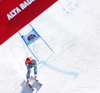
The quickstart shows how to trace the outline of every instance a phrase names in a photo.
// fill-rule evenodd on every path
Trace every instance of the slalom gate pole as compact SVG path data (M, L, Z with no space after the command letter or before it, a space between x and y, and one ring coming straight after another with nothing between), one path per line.
M39 62L39 61L31 50L25 42L24 40L23 40L27 47L35 58L38 62ZM20 32L18 32L21 38L22 38Z

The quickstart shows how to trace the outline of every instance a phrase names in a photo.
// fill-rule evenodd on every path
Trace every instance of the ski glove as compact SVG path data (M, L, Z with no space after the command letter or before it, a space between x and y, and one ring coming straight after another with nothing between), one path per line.
M30 68L34 67L32 66L34 65L30 65Z
M34 67L34 69L37 69L37 67L33 65L31 65L28 67L29 69Z
M37 69L36 65L35 67L34 65L34 69Z

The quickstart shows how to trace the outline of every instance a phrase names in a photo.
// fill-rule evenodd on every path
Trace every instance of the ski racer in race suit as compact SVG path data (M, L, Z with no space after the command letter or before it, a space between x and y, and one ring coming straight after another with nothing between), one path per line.
M30 76L31 72L31 69L34 68L34 77L37 81L37 64L36 60L32 59L31 57L27 57L25 61L25 64L27 68L27 73L26 77L27 79L27 83L29 83Z

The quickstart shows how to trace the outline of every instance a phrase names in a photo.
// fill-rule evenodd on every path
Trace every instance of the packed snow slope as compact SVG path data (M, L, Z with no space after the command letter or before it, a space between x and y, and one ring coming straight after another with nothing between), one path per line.
M44 84L43 85L38 92L39 93L100 93L100 0L60 0L57 2L43 13L30 23L54 51L53 53L46 61L40 60L38 70L38 78L40 82ZM10 38L10 39L0 46L0 93L22 93L23 88L22 84L23 80L26 76L26 74L27 70L25 66L24 61L27 56L31 56L34 58L19 35L17 32L15 35ZM24 29L24 33L29 28L22 28ZM36 51L37 55L41 51ZM49 51L45 51L46 54ZM33 45L33 49L34 51L34 47L34 46ZM38 48L38 44L36 47ZM44 54L40 56L42 57Z

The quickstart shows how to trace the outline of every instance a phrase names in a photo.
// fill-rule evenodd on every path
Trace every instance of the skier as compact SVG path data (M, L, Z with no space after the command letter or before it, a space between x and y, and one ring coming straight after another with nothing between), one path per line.
M31 57L27 57L25 61L25 64L27 68L27 75L26 76L28 85L29 83L30 76L31 70L33 67L34 69L34 77L38 82L37 77L37 64L36 60L32 59Z

